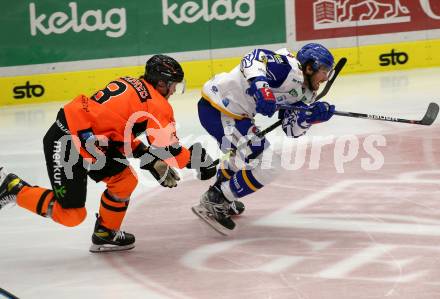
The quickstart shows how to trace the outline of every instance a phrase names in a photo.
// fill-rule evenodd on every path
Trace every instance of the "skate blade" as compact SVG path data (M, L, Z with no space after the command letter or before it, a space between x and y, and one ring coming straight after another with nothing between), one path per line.
M136 246L133 244L122 246L117 246L108 244L100 245L92 244L89 249L90 252L95 253L107 252L120 251L129 250L134 248Z
M206 222L209 226L222 235L227 236L232 231L224 227L219 223L211 216L210 216L208 211L199 204L200 205L197 205L192 207L192 211L201 219Z
M0 210L4 210L2 211L8 210L13 208L17 205L16 202L12 202L2 205L2 203L0 203Z

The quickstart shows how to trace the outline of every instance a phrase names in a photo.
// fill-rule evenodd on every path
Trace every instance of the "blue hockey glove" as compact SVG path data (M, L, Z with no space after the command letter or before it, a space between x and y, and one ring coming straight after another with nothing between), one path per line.
M256 104L256 112L271 117L275 113L276 107L276 100L274 95L268 83L266 77L260 76L254 78L250 85L250 87L247 91L248 94L255 98Z
M333 116L335 110L335 106L330 104L326 102L316 102L312 104L306 109L302 109L298 114L298 123L300 124L304 122L304 121L309 124L314 124L327 121Z

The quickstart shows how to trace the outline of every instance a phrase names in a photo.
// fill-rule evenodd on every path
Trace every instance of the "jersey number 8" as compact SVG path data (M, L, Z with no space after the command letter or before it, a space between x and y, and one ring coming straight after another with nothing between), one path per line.
M114 81L107 85L105 89L100 90L93 95L92 98L95 101L101 104L105 103L107 101L112 97L117 96L123 93L127 88L127 86L123 83L118 81Z

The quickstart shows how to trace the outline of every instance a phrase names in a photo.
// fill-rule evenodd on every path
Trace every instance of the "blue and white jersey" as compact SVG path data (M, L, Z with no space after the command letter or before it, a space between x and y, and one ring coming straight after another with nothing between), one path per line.
M304 77L298 61L286 48L274 51L262 49L256 49L244 56L240 65L236 67L229 73L220 73L204 84L202 91L203 97L209 101L215 108L232 117L238 119L245 117L252 118L256 115L256 103L253 97L246 92L249 87L249 80L256 77L261 76L265 76L276 98L277 106L289 106L299 101L309 104L314 103L316 96L316 92L313 92L304 86Z

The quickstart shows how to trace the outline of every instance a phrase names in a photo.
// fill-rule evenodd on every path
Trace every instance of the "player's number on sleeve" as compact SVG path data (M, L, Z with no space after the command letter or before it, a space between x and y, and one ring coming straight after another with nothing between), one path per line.
M108 84L106 88L99 91L95 93L92 97L92 99L101 104L105 103L107 101L111 98L115 96L117 96L123 93L127 88L125 84L121 82L117 81L114 81L109 84Z

